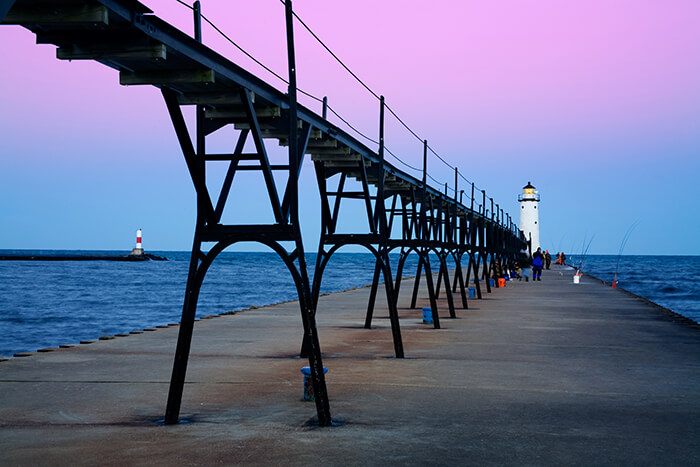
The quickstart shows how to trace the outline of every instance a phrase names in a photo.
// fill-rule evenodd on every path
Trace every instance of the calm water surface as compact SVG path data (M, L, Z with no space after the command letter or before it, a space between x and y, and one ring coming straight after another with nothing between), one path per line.
M154 255L166 257L168 261L123 262L105 261L0 261L0 356L77 342L180 321L189 261L189 252L167 252L151 251ZM244 309L296 299L296 288L283 262L273 253L244 253L222 252L210 267L201 290L196 317ZM366 285L372 282L374 258L368 253L336 253L324 273L321 293L327 293ZM24 251L0 250L0 254L33 254L56 255L77 254L124 255L124 252L56 251ZM416 260L412 258L406 265L405 275L415 274ZM315 263L316 254L312 254L306 259L312 270Z
M0 261L0 356L77 342L180 321L189 259L189 252L153 252L155 255L168 257L169 261L122 262L100 261ZM242 253L224 252L214 262L204 281L197 311L198 317L296 299L296 289L282 261L273 253ZM582 266L585 271L607 282L611 281L617 266L619 286L700 322L700 257L646 256L622 256L618 267L617 256L589 256L584 257ZM322 292L326 293L371 284L373 269L373 256L363 253L337 253L332 259L323 277ZM124 252L26 251L13 253L54 254L124 254ZM404 270L405 275L415 275L416 259L414 254ZM308 265L315 265L315 255L308 255ZM581 259L573 255L568 260L578 265ZM8 250L0 250L0 254L11 254Z

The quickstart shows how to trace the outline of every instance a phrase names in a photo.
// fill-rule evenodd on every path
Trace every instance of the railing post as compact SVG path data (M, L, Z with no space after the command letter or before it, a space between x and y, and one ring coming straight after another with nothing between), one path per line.
M474 203L474 197L475 185L472 181L471 194L471 204L470 208L473 213Z
M423 184L423 198L424 196L423 203L425 200L427 181L427 151L428 145L427 140L424 140L423 164L423 176L422 180Z
M490 239L487 238L487 216L488 212L486 206L486 195L485 190L481 190L482 191L483 211L483 221L484 223L483 228L480 229L482 234L481 250L480 255L480 259L484 258L482 262L484 268L483 273L483 277L485 280L487 293L491 293L491 290L489 278L486 272L487 268L487 248L490 248Z
M198 0L193 3L194 26L194 37L197 42L202 42L201 27L201 5L199 0Z
M427 140L424 140L423 162L422 187L421 202L420 223L419 221L420 226L421 240L423 240L423 235L427 230L427 215L426 211L427 193L427 149L428 145Z
M455 189L454 187L455 193L455 198L454 196L455 201L457 201L458 185L458 169L459 168L455 167Z
M204 157L206 150L204 126L205 118L205 107L202 105L196 105L196 150L199 168L204 176L205 172L205 161ZM194 39L201 43L202 41L201 14L201 5L199 0L196 0L193 5L194 33Z
M385 235L386 221L384 198L384 182L385 178L384 169L384 126L385 100L384 96L380 96L379 136L379 149L378 147L379 165L378 182L377 197L375 211L375 220L378 215L380 220L379 228L382 234Z
M291 196L290 211L292 223L298 222L298 169L299 159L297 139L298 139L297 122L297 92L296 69L293 28L293 12L291 0L285 0L286 35L287 39L288 71L289 121L289 183L291 183Z

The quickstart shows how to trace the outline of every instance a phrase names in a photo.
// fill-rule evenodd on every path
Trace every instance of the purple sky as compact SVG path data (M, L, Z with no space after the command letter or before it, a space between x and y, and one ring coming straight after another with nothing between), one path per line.
M338 56L442 156L517 218L517 195L529 180L541 191L541 240L546 249L580 253L583 240L592 238L591 253L617 253L626 229L640 221L624 251L628 254L700 254L698 207L700 162L700 3L695 0L528 1L383 1L323 2L296 0L295 10ZM0 26L0 200L0 248L130 249L136 228L143 227L145 249L188 250L194 226L194 193L159 92L154 87L121 87L115 71L93 62L58 62L54 46L36 45L34 35L17 26ZM370 137L377 139L378 103L296 23L298 87L322 98ZM277 0L215 2L203 0L203 12L241 46L278 73L287 76L283 5ZM313 173L309 165L302 174L304 234L309 248L315 250L320 216ZM388 120L386 146L410 165L421 166L422 145L392 119ZM283 90L284 85L244 57L210 28L204 27L204 43ZM191 12L173 0L144 1L161 17L191 34ZM429 171L437 180L453 183L454 173L433 156ZM234 215L255 217L266 207L247 200ZM212 144L231 147L230 133L216 137ZM319 104L306 99L304 104L320 112ZM247 189L260 188L251 180Z

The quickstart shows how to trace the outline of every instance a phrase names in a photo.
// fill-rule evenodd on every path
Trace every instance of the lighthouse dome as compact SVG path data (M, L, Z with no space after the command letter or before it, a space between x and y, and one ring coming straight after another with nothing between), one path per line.
M535 188L529 180L527 185L523 187L523 193L517 197L519 201L539 201L540 197Z

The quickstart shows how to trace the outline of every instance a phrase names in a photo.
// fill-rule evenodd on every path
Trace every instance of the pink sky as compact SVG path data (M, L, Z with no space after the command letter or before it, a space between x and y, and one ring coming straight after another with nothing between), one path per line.
M641 218L644 232L630 238L630 253L688 253L685 245L700 234L695 201L700 194L696 178L700 170L700 2L688 0L666 2L645 0L568 2L560 1L382 1L324 2L297 0L293 6L302 19L376 92L431 146L517 216L517 193L530 179L542 194L542 238L554 250L562 237L578 247L583 236L598 232L591 251L615 254L628 225ZM146 192L165 193L194 205L186 174L158 92L154 88L119 87L117 73L99 64L56 61L54 47L34 45L34 36L21 28L0 25L0 138L6 149L0 154L0 175L6 183L0 195L21 204L1 215L0 248L76 247L67 233L45 238L34 231L30 213L51 217L43 200L52 192L52 212L69 204L80 210L80 197L51 184L54 169L72 180L82 174L105 178L93 188L94 212L107 205L123 224L133 220L117 176L138 160L150 173L165 172L173 182L144 188ZM374 139L377 133L378 104L296 24L299 87L320 97L328 95L330 104ZM203 12L239 44L280 74L286 75L283 6L276 0L215 2L203 0ZM188 249L193 215L175 223L155 215L161 198L152 199L145 199L150 218L159 218L153 231L179 231L152 248ZM411 165L420 165L422 150L418 141L389 120L386 145ZM191 13L173 0L144 1L162 18L191 33ZM280 88L284 86L245 59L207 27L204 42ZM453 173L433 159L430 172L440 180L452 182ZM10 234L9 223L28 232L23 244ZM53 220L59 233L70 231L59 218ZM22 177L44 180L29 189ZM85 223L101 239L115 238ZM97 242L95 247L110 248L110 244ZM670 231L666 224L684 226ZM700 254L696 241L691 253ZM78 215L65 215L77 223ZM650 199L649 188L659 195ZM652 220L649 211L661 213Z

